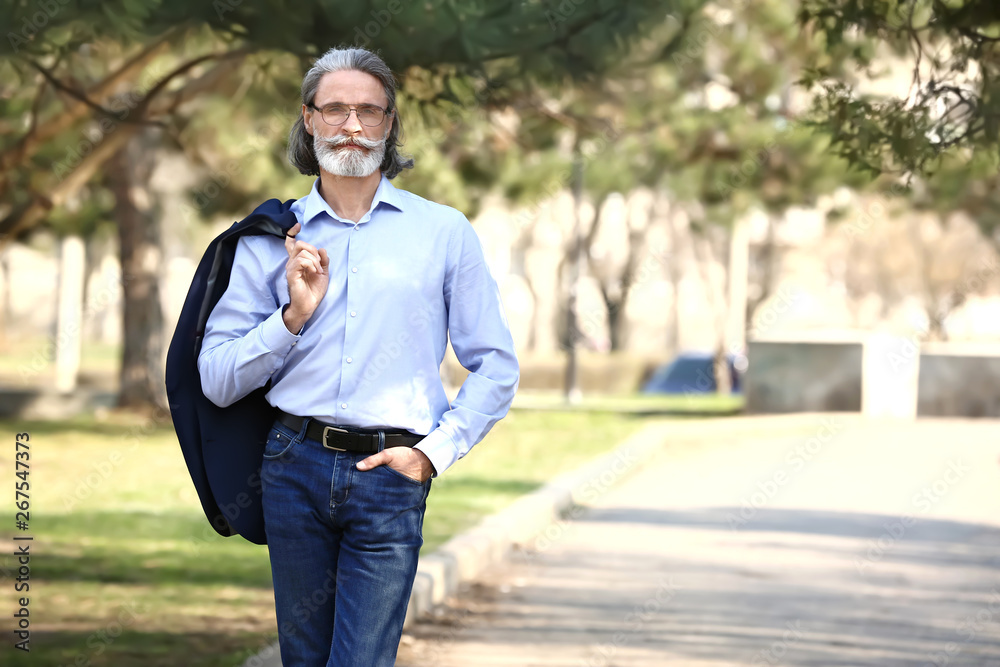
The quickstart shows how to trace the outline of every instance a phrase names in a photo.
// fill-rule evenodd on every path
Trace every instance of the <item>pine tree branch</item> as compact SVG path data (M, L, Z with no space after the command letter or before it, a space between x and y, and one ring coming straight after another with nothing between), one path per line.
M98 115L113 119L122 122L162 126L161 122L144 119L128 119L126 114L105 107L89 98L85 92L71 86L58 79L51 71L35 61L30 59L25 59L28 64L42 74L46 81L55 88L64 92L80 102L86 107L96 111Z
M38 124L11 147L0 153L0 172L20 167L31 159L44 144L68 129L85 117L91 108L78 99L75 104L70 105L42 123ZM147 66L159 53L163 46L179 31L172 29L130 59L117 70L92 87L86 94L87 99L101 100L107 96L122 82L133 78Z
M100 141L94 147L66 177L54 183L47 194L36 193L27 203L17 208L0 221L0 248L28 229L39 223L48 211L62 206L86 185L102 166L122 148L144 125L134 123L117 126ZM239 61L232 57L226 57L208 72L179 89L155 98L148 96L144 99L145 112L150 116L167 115L174 112L182 104L202 92L216 87L223 76L239 65ZM179 67L174 71L177 76L191 67ZM207 58L203 57L197 60L204 62ZM161 85L158 90L165 90ZM236 51L228 55L236 55Z

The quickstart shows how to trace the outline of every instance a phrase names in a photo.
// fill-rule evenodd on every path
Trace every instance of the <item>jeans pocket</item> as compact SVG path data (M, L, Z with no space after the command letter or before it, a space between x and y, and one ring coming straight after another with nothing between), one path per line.
M301 436L290 429L277 422L268 434L268 437L263 454L264 460L273 460L281 457L288 453L293 447L301 441Z
M417 487L424 487L429 482L422 482L407 476L400 472L392 468L387 464L383 464L383 465L376 467L375 470L384 469L384 471L395 477Z

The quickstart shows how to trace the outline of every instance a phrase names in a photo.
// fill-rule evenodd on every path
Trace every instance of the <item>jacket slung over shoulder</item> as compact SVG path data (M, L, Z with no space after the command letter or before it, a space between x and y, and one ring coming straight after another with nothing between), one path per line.
M166 389L171 416L182 452L205 514L215 531L224 536L240 535L254 544L266 544L262 506L260 472L264 445L275 416L274 409L265 401L266 388L258 389L225 409L217 406L203 395L197 362L208 316L227 288L239 238L245 235L269 234L281 237L298 221L290 208L295 200L282 201L271 199L258 206L249 216L233 225L210 243L199 264L186 297L168 352L166 366Z

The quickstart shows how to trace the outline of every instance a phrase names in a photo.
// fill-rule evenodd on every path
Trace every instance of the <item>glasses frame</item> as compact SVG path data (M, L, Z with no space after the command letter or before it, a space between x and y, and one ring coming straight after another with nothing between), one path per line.
M352 111L353 111L360 124L365 127L380 127L394 112L393 110L384 108L373 104L365 104L355 105L336 103L332 103L326 106L344 106L349 108L348 115L340 123L332 123L326 117L323 108L318 107L311 103L305 105L314 111L319 113L324 122L331 126L338 126L342 125L348 121ZM358 109L364 107L380 109L383 113L382 121L374 125L370 125L362 121L358 113Z

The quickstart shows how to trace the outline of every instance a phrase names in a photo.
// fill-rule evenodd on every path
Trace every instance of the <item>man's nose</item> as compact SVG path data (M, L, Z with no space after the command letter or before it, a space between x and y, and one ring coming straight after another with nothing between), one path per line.
M349 114L343 125L343 130L349 134L359 134L363 131L363 127L358 118L357 111L354 109L350 109Z

